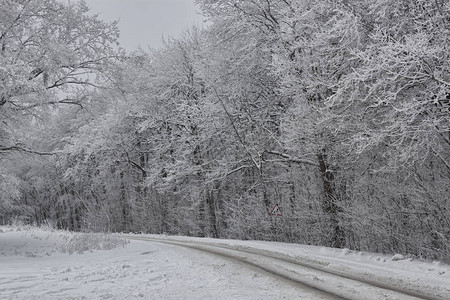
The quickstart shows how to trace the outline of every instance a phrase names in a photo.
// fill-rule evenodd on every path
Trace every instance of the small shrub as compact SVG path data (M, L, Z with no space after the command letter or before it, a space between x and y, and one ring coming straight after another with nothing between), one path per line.
M71 237L69 238L66 244L61 247L61 251L70 254L77 253L81 254L87 251L98 250L109 250L121 246L123 247L130 242L116 235L109 234L95 233L76 233Z
M45 219L47 220L44 220L40 226L39 226L42 230L52 232L56 230L57 228L56 221L53 221L49 219Z

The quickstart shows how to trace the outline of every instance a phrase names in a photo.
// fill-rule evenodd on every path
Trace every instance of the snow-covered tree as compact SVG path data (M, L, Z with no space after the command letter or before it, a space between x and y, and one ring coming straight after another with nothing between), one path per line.
M50 105L65 104L82 105L86 98L86 89L90 86L95 86L96 75L103 71L106 67L109 59L115 56L118 36L118 31L116 23L106 23L88 13L88 8L84 2L65 2L53 0L1 0L0 5L0 114L2 118L2 139L0 143L0 151L19 150L30 150L14 138L14 131L16 126L15 122L29 122L23 119L41 109Z
M25 161L33 161L22 159L13 152L21 152L30 154L49 155L61 148L61 134L67 126L45 121L57 119L59 105L70 105L79 109L89 102L88 94L96 85L98 77L106 68L110 60L117 56L117 48L118 31L116 23L106 23L89 14L88 8L84 2L67 2L52 0L1 0L0 5L0 117L2 121L0 125L0 160L2 177L1 182L9 192L3 194L7 199L18 199L17 191L21 192L20 198L24 197L24 188L17 189L17 182L26 184L32 181L28 176L26 182L21 177L26 174L18 172Z
M448 162L450 142L450 108L449 104L450 92L449 38L450 22L447 16L450 9L448 2L410 1L400 1L393 3L386 1L376 1L367 7L367 14L371 19L371 31L363 48L352 50L348 59L355 62L353 71L343 77L334 95L328 99L327 104L335 115L335 119L346 131L351 123L349 147L358 154L369 151L383 151L387 162L382 168L389 169L425 160L430 155L438 158L448 169Z

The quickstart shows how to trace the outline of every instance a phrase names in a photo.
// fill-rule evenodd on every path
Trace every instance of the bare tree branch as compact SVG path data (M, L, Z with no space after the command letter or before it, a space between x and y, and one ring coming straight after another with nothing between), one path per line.
M35 154L43 156L50 156L58 154L58 152L44 152L30 149L22 147L23 146L14 145L16 146L11 146L7 147L3 146L0 146L0 152L4 152L15 151L23 152L31 154Z
M283 158L285 159L281 161L287 162L291 162L299 164L304 164L313 166L317 167L319 166L318 163L315 162L307 159L302 159L293 157L284 153L283 153L276 151L266 151L266 153L275 155Z

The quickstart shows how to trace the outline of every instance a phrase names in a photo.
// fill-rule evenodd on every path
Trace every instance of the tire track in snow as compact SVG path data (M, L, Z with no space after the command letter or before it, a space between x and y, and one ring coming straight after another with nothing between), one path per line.
M311 263L299 261L281 254L272 253L252 248L247 248L243 249L242 246L236 246L194 241L185 241L169 239L161 239L149 237L124 236L125 238L139 240L169 244L201 251L220 256L262 271L302 288L330 299L401 299L413 299L442 300L442 298L396 287L376 281L359 278L356 276L337 271L329 270L319 265Z

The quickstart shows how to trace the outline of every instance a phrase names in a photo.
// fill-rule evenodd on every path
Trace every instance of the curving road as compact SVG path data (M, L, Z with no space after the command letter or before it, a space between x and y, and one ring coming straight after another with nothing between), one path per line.
M325 299L353 299L358 300L362 299L373 300L387 299L392 300L399 299L420 299L441 300L444 298L429 295L425 295L418 291L405 290L382 283L365 279L361 279L346 273L328 270L327 268L317 263L303 262L281 254L257 249L213 243L148 237L128 236L124 238L151 242L167 244L199 251L222 258L246 268L251 268L257 271L276 278Z

